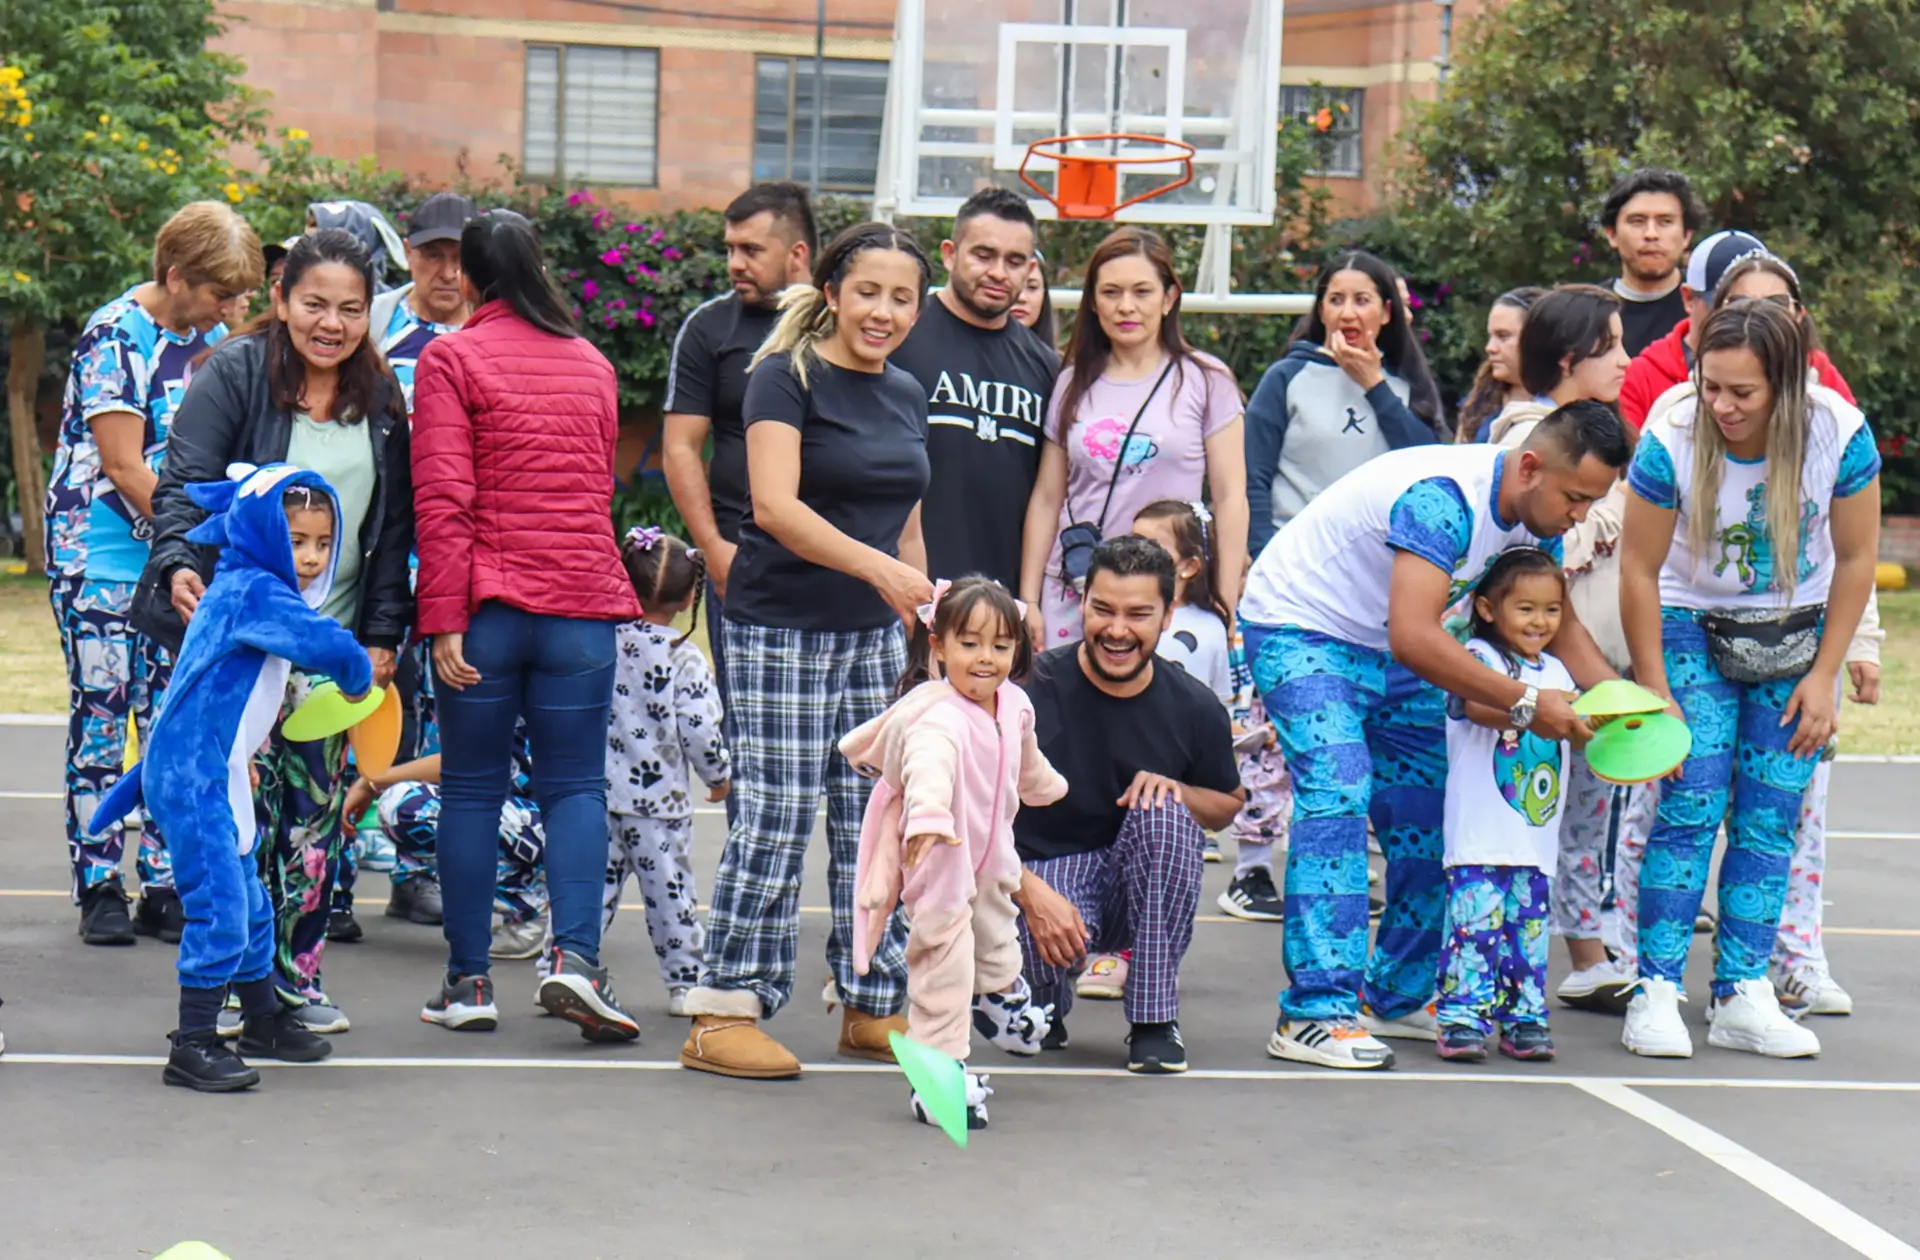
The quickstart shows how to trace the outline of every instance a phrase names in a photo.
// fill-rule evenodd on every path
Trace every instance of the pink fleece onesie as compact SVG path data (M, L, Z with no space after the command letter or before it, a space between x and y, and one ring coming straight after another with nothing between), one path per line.
M913 1039L962 1059L968 1056L973 995L1003 991L1014 983L1022 967L1012 895L1023 877L1011 826L1019 805L1049 805L1064 796L1068 785L1037 748L1032 705L1022 689L1005 682L996 693L997 718L941 680L920 684L883 714L851 732L838 746L859 772L879 779L869 800L861 835L856 880L854 961L864 975L894 907L903 901L911 923L907 947L909 1033ZM915 869L903 870L906 839L925 834L959 838L960 844L935 844Z

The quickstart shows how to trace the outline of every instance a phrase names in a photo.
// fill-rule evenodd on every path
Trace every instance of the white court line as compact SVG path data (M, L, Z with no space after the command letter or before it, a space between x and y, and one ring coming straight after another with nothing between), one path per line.
M1858 1253L1873 1260L1920 1260L1920 1252L1819 1190L1721 1134L1617 1081L1575 1081L1577 1088L1646 1123L1722 1167Z
M37 714L5 713L0 715L0 727L65 727L69 725L68 717L55 714Z
M29 800L64 800L64 794L60 792L8 791L0 791L0 799Z

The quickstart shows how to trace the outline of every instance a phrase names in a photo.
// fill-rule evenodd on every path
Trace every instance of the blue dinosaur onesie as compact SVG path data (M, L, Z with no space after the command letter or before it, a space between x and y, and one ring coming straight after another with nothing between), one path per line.
M337 621L318 613L332 586L341 538L325 571L301 591L282 495L295 486L313 487L331 499L337 530L341 515L338 498L323 476L288 464L229 465L229 480L186 486L193 501L213 514L188 534L190 541L222 547L215 574L191 619L167 695L146 746L146 755L100 803L92 827L103 831L143 801L156 823L181 838L173 847L177 889L186 917L177 966L182 988L211 989L263 979L273 968L273 913L252 853L258 836L248 767L280 715L291 666L332 678L350 697L369 690L373 673L367 653Z

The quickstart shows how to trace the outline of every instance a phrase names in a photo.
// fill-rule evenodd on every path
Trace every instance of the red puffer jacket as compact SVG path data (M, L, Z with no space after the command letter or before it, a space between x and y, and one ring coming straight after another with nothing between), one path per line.
M528 612L588 620L632 620L642 611L621 563L610 516L617 424L615 373L606 359L585 339L553 336L524 321L503 301L483 305L458 334L437 338L417 363L412 449L417 554L417 629L420 634L463 633L480 604L493 599Z

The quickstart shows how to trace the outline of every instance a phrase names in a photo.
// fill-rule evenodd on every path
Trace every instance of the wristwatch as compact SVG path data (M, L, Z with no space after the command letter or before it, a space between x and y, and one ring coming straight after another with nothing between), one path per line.
M1529 685L1522 696L1509 711L1508 716L1512 730L1524 730L1529 729L1536 716L1538 696L1538 687Z

